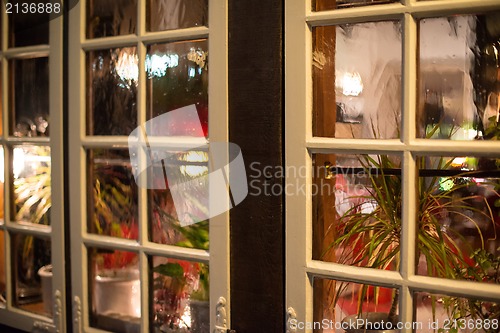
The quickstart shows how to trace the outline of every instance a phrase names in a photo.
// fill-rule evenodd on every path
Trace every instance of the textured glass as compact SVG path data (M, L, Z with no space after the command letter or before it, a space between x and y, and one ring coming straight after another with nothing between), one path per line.
M3 106L3 93L0 93L0 131L0 136L3 136L3 111L4 113ZM3 83L1 82L0 83L0 91L3 91L2 88ZM0 70L0 78L2 75L2 70ZM0 19L0 23L1 25L1 21ZM1 39L0 37L0 41L1 43ZM0 59L1 61L1 56Z
M88 73L87 92L87 134L92 135L128 135L137 127L137 95L138 73L138 58L135 46L128 48L123 48L94 51L87 53L87 69Z
M401 158L397 155L327 155L315 154L313 158L313 185L312 189L313 201L313 259L334 262L347 265L388 270L399 270L399 247L401 235L402 190L401 171Z
M5 181L3 172L1 172L0 175L0 225L4 223L4 192L5 194L4 189ZM0 165L5 166L4 147L0 145Z
M150 288L152 294L150 296L152 312L151 325L150 331L155 333L172 332L209 333L210 329L209 302L209 269L208 264L154 256L150 258L150 280L152 284Z
M10 86L10 107L12 118L10 125L10 134L19 137L49 136L49 117L50 113L49 98L49 65L47 56L40 58L16 59L9 62L12 79Z
M89 258L89 285L91 298L89 304L90 320L90 326L117 333L140 332L141 305L141 299L139 265L138 267L139 258L137 253L109 249L93 248L88 248Z
M96 149L88 151L88 181L87 186L88 200L88 228L89 232L108 236L138 240L138 190L132 172L128 150L116 150Z
M491 333L498 332L500 327L500 304L488 301L458 297L446 295L433 294L424 292L415 292L413 297L416 304L416 317L414 322L419 324L415 328L415 332L419 333L434 332L464 332ZM496 277L500 273L497 270Z
M401 30L401 23L390 21L317 27L313 28L313 132L315 136L343 138L363 138L384 139L399 138L401 130L401 61L402 57Z
M5 251L5 238L5 232L2 230L0 230L0 250L0 263L0 303L1 305L5 305L6 301L6 272Z
M115 36L132 34L136 33L137 17L137 0L90 0L86 2L87 4L87 39L95 38Z
M185 226L180 223L177 217L177 210L168 184L175 184L188 182L208 174L208 153L200 151L188 151L190 152L172 154L171 158L162 160L163 163L157 162L151 170L156 175L150 175L163 180L164 172L169 175L167 183L167 189L163 190L158 189L149 191L149 215L151 239L153 242L178 246L208 250L209 246L209 224L208 220ZM200 200L187 200L184 202L177 202L185 206L190 206L189 209L182 208L182 211L192 211L194 216L199 211L206 211L207 207L206 208Z
M173 124L169 124L169 135L190 136L208 136L208 44L206 40L192 41L149 45L146 59L147 91L147 100L148 120L173 110L190 105L195 105L202 128L204 133L192 129L196 128L197 120L187 120ZM162 128L157 128L161 136Z
M11 237L11 247L13 263L12 267L13 281L13 305L24 310L41 314L49 315L48 308L44 305L51 301L51 298L43 297L43 289L41 275L41 269L51 264L51 244L49 240L42 239L34 236L22 234L13 234Z
M494 12L484 15L474 15L424 19L419 22L420 40L419 51L419 103L417 109L417 136L423 138L461 140L488 139L497 139L500 135L500 127L498 123L499 105L500 65L498 53L500 49L500 30L497 23L500 18L499 12Z
M316 333L322 333L345 332L341 329L343 321L345 326L349 322L355 325L357 317L347 317L359 315L359 318L368 319L360 321L366 326L358 326L359 332L375 332L379 332L375 326L368 325L376 325L376 319L383 320L389 325L393 324L397 326L398 318L397 309L394 314L393 319L389 324L388 315L393 303L397 304L398 298L396 293L396 289L379 286L353 283L319 278L314 278L313 288L314 302L314 319L308 328L312 330ZM371 317L375 313L379 318ZM384 326L388 329L390 326Z
M201 26L206 26L208 22L208 0L148 0L147 5L148 15L147 17L148 31L160 31L187 28Z
M12 160L13 196L14 210L12 210L12 220L19 222L27 222L42 225L50 225L51 193L51 163L50 148L46 146L24 146L14 146L12 152Z
M418 259L417 274L454 279L475 279L481 282L485 277L476 275L482 270L483 258L490 257L500 263L500 257L497 249L500 247L498 225L500 213L500 195L498 191L500 187L500 159L491 159L483 157L440 157L418 156L417 165L419 169L418 188L419 208L417 218L419 239L417 243L416 254Z
M374 5L392 3L399 1L393 0L312 0L312 6L314 11L318 11L338 9L344 8L355 7L367 6Z
M17 9L13 6L11 13L7 15L9 28L9 47L17 47L39 45L49 43L49 14L43 13L23 13L22 2L18 1L8 1L11 3L18 3ZM35 0L28 3L47 3L47 1ZM5 11L5 2L2 7Z

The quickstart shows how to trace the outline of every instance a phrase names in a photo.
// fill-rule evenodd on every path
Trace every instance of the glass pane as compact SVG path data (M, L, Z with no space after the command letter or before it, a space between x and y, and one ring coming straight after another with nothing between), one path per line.
M498 56L500 32L497 26L499 12L483 15L474 15L424 19L419 22L420 33L419 102L417 117L417 134L421 138L463 140L486 139L497 139L500 132L498 124L500 73L500 64Z
M345 8L354 7L367 6L381 4L385 4L389 3L398 2L397 0L312 0L312 7L314 11L318 11L338 9Z
M10 93L12 97L10 103L10 108L12 116L12 120L10 126L10 134L18 137L49 136L49 65L47 56L42 58L20 59L16 59L9 62L12 79L10 87Z
M0 81L0 136L3 136L3 110L3 88L2 90L3 84L1 79ZM2 70L0 70L0 77L2 77ZM1 25L1 18L0 20L0 27ZM3 57L0 57L0 62L2 58ZM1 37L0 39L0 44L1 42Z
M193 27L200 26L206 26L208 22L208 0L147 0L147 25L149 31L160 31Z
M18 47L45 44L49 44L49 14L43 12L29 13L23 13L23 2L19 1L8 1L14 5L11 9L12 13L8 14L7 16L9 20L9 47ZM48 1L42 0L35 0L28 3L29 4L44 4Z
M399 248L401 232L402 190L401 174L401 158L396 155L325 155L315 154L313 158L313 226L313 259L340 263L348 265L393 270L399 270Z
M314 300L314 318L313 322L297 322L297 329L312 329L317 333L351 332L376 332L383 327L387 329L398 327L398 315L396 306L394 313L390 311L393 304L398 305L399 296L395 289L371 285L366 285L319 278L314 278L313 290ZM388 319L390 312L392 320ZM382 332L394 332L388 330ZM360 331L351 330L356 328Z
M91 233L129 239L138 239L138 190L132 172L128 150L110 149L96 149L88 151L88 196L87 200L88 204L88 231Z
M89 284L91 299L89 303L90 321L90 326L118 333L140 332L141 305L141 299L139 270L138 263L138 254L131 252L106 249L89 248Z
M418 193L419 207L417 218L418 223L417 232L417 246L416 251L418 260L417 274L456 279L476 279L483 282L485 278L478 274L482 264L481 256L491 256L499 259L499 233L497 225L500 217L500 196L498 192L500 185L500 172L495 159L468 157L423 157L418 157L419 174Z
M137 95L138 73L138 57L135 47L111 49L88 52L87 57L88 80L87 85L87 135L128 135L134 130L137 125Z
M424 292L414 292L414 298L416 305L416 322L421 324L416 331L417 333L432 332L458 332L476 332L489 333L498 332L500 325L500 304L492 302L444 295L432 294Z
M14 146L12 153L12 176L14 180L13 187L13 201L15 208L12 212L13 216L11 217L14 221L45 225L50 225L51 191L51 164L50 147L44 146L24 146Z
M207 264L154 256L150 260L151 267L150 276L153 285L150 287L151 293L150 298L153 311L150 321L152 326L150 331L155 333L172 332L209 333L210 326L209 315L209 267Z
M115 36L132 34L136 33L137 17L137 0L89 0L87 3L87 39L95 38Z
M52 295L51 288L52 290L51 282L44 277L51 274L46 273L46 266L51 264L51 245L50 241L29 235L19 234L15 234L11 236L11 247L13 262L12 270L13 278L13 305L22 309L40 314L50 315L52 311L51 301L52 297L47 298L46 295Z
M179 108L195 104L199 119L186 119L168 125L170 135L189 136L208 136L208 44L206 40L192 41L150 45L148 51L146 62L147 80L147 94L148 120ZM156 126L160 134L162 133L161 125ZM202 127L202 134L198 129L198 122Z
M208 207L203 199L196 200L196 198L189 200L189 196L183 196L178 193L173 193L169 186L166 190L157 189L149 191L149 203L150 226L151 238L153 242L191 248L195 248L208 250L209 246L209 222L206 220L193 224L187 226L179 221L178 214L189 212L191 216L204 216ZM208 175L208 153L200 151L191 151L183 153L172 153L170 158L163 159L155 163L151 169L152 175L149 176L164 180L164 175L168 175L168 180L165 184L173 184L186 183L198 179L201 185L203 181L200 177ZM200 189L200 197L204 194L203 188L207 187L209 183L203 183L205 186Z
M4 224L4 185L5 181L4 176L5 161L4 154L4 147L0 145L0 224Z
M401 23L392 21L317 27L313 28L313 131L315 136L343 138L367 138L384 139L399 138L401 130L401 64L402 58Z
M1 306L5 306L6 300L6 272L5 251L5 232L2 230L0 230L0 304Z

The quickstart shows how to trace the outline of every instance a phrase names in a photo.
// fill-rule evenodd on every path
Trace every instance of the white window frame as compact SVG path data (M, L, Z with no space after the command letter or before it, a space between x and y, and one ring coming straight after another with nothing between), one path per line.
M69 78L69 137L70 180L70 200L72 292L73 306L73 328L75 332L104 332L89 326L89 315L87 246L128 250L139 254L139 261L141 285L141 332L149 332L149 309L148 256L154 255L210 263L210 330L215 331L216 309L220 309L219 298L223 297L225 301L226 322L228 327L230 322L229 285L229 214L225 213L210 219L210 252L154 243L148 240L147 205L147 193L145 189L139 188L139 241L114 238L87 233L86 190L86 162L84 148L106 148L115 147L128 148L128 136L87 136L85 127L85 79L86 75L85 51L133 45L137 47L139 62L138 107L138 125L146 122L146 78L144 66L148 45L153 43L208 38L209 62L209 141L228 141L227 31L227 0L209 0L209 27L199 27L157 32L146 32L146 0L138 0L137 32L133 35L110 37L94 39L85 39L85 0L81 0L69 13ZM175 138L165 138L164 145L175 144Z
M1 63L2 99L2 130L3 134L0 140L4 150L4 175L5 179L4 194L4 222L0 227L5 236L5 264L7 299L7 304L0 304L0 323L22 330L31 331L36 328L59 332L66 332L65 279L64 215L63 172L64 168L63 131L63 22L62 15L50 21L49 26L49 44L23 47L8 47L8 15L5 10L4 4L2 4L2 40L0 52ZM32 56L48 56L49 68L50 138L46 137L19 138L8 135L9 131L9 87L8 60L15 58L31 57ZM10 190L13 182L12 175L11 152L10 147L22 144L46 145L50 147L51 155L51 227L45 227L23 223L18 223L11 220L11 203ZM36 236L51 240L51 262L53 266L53 318L48 317L23 310L13 305L13 278L11 254L11 239L10 234L14 232Z
M305 195L299 190L288 196L286 202L286 304L289 319L296 317L298 322L313 322L313 277L341 280L395 287L400 288L400 321L413 322L413 291L425 290L430 292L450 294L481 299L500 299L500 285L483 284L464 281L448 281L441 279L416 275L414 264L415 260L416 165L415 154L442 156L464 155L485 156L500 156L500 146L497 141L470 141L464 142L418 139L415 128L417 92L417 67L418 19L456 14L474 14L478 11L500 10L500 2L496 0L443 0L427 1L403 0L399 3L315 12L311 10L311 0L285 2L285 91L286 115L285 124L286 146L285 151L287 167L306 167L306 176L302 178L290 173L285 181L290 188L307 188ZM382 140L325 138L312 136L312 26L378 21L382 20L401 20L403 28L402 102L403 118L401 139ZM403 199L401 253L402 257L400 271L383 271L312 260L312 155L317 153L382 154L392 152L403 155ZM298 329L297 332L311 332Z

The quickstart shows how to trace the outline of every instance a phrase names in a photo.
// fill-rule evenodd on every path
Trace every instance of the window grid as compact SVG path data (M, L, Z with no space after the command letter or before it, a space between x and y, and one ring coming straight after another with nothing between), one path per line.
M2 135L0 139L0 144L3 148L4 160L3 168L4 176L4 217L0 225L0 230L4 232L4 243L6 291L6 304L0 304L0 312L3 324L29 331L36 323L44 325L54 326L62 333L64 328L63 319L66 312L64 304L60 303L59 314L54 313L53 318L22 309L14 304L14 287L12 264L12 235L28 235L51 241L51 262L53 266L53 288L50 294L54 297L56 290L61 295L60 299L64 299L64 253L63 248L64 233L63 212L64 206L62 188L63 147L62 136L62 39L62 18L53 19L49 25L49 45L38 45L22 47L8 47L8 15L3 9L0 14L2 17L0 53L1 70L2 120ZM50 122L51 130L50 137L15 137L9 134L10 130L9 126L11 117L9 103L11 95L9 91L10 79L8 62L13 59L22 59L28 57L48 57L50 71L49 78L49 105L51 117ZM12 150L14 146L22 144L47 146L51 148L51 192L52 204L50 212L51 218L51 226L45 226L16 222L11 219L11 188L13 184L12 173Z
M417 19L455 14L472 14L500 8L499 1L440 0L428 1L405 0L400 3L312 12L311 1L301 4L287 4L286 13L286 96L287 111L286 126L286 154L287 166L308 166L304 180L289 175L286 183L300 186L306 185L306 195L287 196L287 306L293 307L299 321L313 322L313 301L312 278L316 277L357 282L373 283L383 286L400 288L400 321L413 322L413 292L421 290L499 301L500 297L500 286L464 281L455 281L451 284L443 279L416 275L414 266L416 222L416 154L434 155L458 153L482 156L500 154L500 144L489 141L460 142L460 146L451 141L417 139L414 121L416 113L417 97L417 62L418 32ZM312 133L312 27L318 26L390 20L398 19L403 22L402 94L402 138L393 140L345 139L314 137ZM312 153L351 153L349 154L398 152L403 154L403 199L401 253L402 260L399 272L383 271L312 260L312 197L310 189L312 184Z
M148 46L155 43L208 39L211 72L218 71L218 78L209 73L209 131L211 140L228 140L227 122L227 12L226 3L216 0L209 0L208 6L210 27L198 27L156 32L146 32L146 0L138 0L137 23L136 34L132 35L86 39L85 32L85 1L81 0L70 14L70 36L74 36L74 43L70 42L70 107L78 110L70 125L70 145L75 153L70 158L71 169L75 171L71 179L80 179L78 186L71 190L74 207L71 214L73 221L81 221L77 231L72 230L72 250L74 261L72 267L73 292L74 296L81 299L82 320L75 323L76 332L104 332L99 329L89 327L88 271L87 248L96 247L125 250L138 253L141 284L141 332L149 332L150 307L149 274L151 256L162 256L171 258L210 263L210 326L214 330L215 306L218 296L223 296L228 300L228 215L224 214L210 220L210 256L207 251L154 243L148 240L149 232L147 198L147 189L138 188L138 215L139 237L138 241L115 238L87 233L87 227L85 190L86 172L86 150L92 148L128 148L128 136L86 136L85 115L85 85L86 75L85 54L89 51L134 45L137 49L139 74L137 92L137 124L146 123L146 80L145 63ZM176 147L201 143L206 147L204 138L168 138L154 137L150 141L159 141L167 147ZM139 156L139 164L146 162L144 156Z

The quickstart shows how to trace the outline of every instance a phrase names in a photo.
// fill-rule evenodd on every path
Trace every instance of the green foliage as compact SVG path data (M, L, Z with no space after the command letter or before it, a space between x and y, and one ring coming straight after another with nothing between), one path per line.
M184 271L181 265L177 263L168 263L164 264L161 264L155 267L153 271L160 274L174 278L175 278L179 279L184 277Z
M398 270L400 265L400 245L402 225L402 201L403 185L400 176L385 174L388 169L401 169L401 162L387 154L374 157L363 155L358 159L364 170L367 178L365 188L369 193L357 197L359 204L355 205L340 217L336 226L339 234L323 253L336 249L337 261L344 264L381 269L389 269ZM465 174L449 178L454 182L452 187L439 188L441 177L418 177L416 225L416 258L424 256L428 274L439 278L458 279L463 278L460 269L467 266L465 256L456 241L462 237L451 230L444 228L441 222L444 216L459 217L473 223L481 236L481 230L473 218L463 212L467 210L486 217L489 221L493 221L491 210L485 212L470 205L472 201L482 201L484 205L489 206L484 197L477 195L464 195L461 191L467 187L468 183L463 181ZM419 163L419 168L449 169L451 161L442 158L430 165L431 159L422 157ZM369 286L364 285L358 295L358 313L362 312L363 301L367 294ZM362 211L361 205L366 202L374 202L374 210L368 213ZM333 298L333 302L337 302L344 288L341 284ZM398 294L396 291L393 300L392 312L397 310ZM379 291L375 290L375 296Z
M487 302L473 299L467 299L455 297L444 298L445 305L448 310L450 318L461 320L472 320L483 323L486 319L493 320L500 320L500 303ZM491 253L483 249L476 249L470 256L475 265L459 268L457 273L469 280L498 284L500 283L500 256ZM498 328L490 328L483 331L487 333L494 333L498 332ZM500 253L500 248L497 248L496 253ZM472 332L480 331L478 328Z

